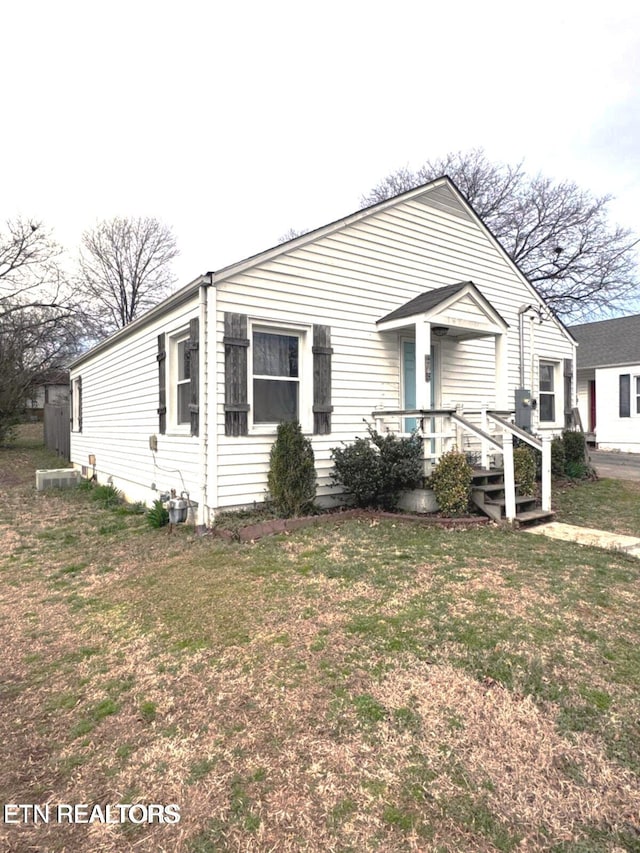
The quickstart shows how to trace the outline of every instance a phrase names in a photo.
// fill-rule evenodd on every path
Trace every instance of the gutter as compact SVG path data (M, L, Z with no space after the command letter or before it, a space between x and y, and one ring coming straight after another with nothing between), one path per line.
M179 306L196 295L200 286L204 284L212 284L212 274L206 274L199 277L168 297L146 312L140 317L114 333L109 337L95 345L70 363L69 370L74 369L80 365L89 358L109 348L113 344L140 329L169 310Z
M200 496L200 505L198 511L197 525L200 530L207 527L209 522L208 478L209 470L209 375L209 326L208 293L209 289L213 284L213 274L210 273L201 277L199 289L200 351L199 366L200 374L199 379L200 395L200 448L200 462L199 466L201 479Z

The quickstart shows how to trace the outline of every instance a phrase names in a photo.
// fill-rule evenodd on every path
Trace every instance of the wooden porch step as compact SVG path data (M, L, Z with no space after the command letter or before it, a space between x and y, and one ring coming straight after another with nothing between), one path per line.
M504 473L502 469L475 469L473 473L471 491L471 500L479 509L499 524L504 521L506 502L506 498L504 494ZM537 506L535 496L522 496L517 493L518 483L516 485L515 508L516 512L515 523L519 526L526 526L550 520L554 517L554 513L543 510Z
M550 521L555 517L555 513L552 511L546 511L540 508L531 510L516 514L516 521L519 526L528 526L549 521Z
M516 507L529 503L535 506L536 502L536 498L533 496L522 496L516 495L515 500ZM500 506L506 506L506 497L492 499L490 498L485 499L485 504Z
M479 492L484 494L488 494L492 492L500 491L504 490L504 481L502 480L497 482L485 484L472 484L472 491Z

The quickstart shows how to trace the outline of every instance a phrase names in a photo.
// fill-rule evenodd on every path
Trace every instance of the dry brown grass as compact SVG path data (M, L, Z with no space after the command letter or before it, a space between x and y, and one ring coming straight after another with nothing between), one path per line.
M4 489L0 601L1 647L0 798L4 803L179 803L182 817L178 826L0 826L0 845L6 851L173 851L193 853L216 851L609 851L638 849L640 802L638 779L630 763L615 758L605 731L632 739L638 714L635 656L607 659L638 637L638 565L616 554L608 571L591 552L578 564L576 551L495 531L448 534L355 522L245 546L198 539L183 530L173 537L146 529L139 518L109 514L80 494L35 495L23 470L30 457L26 449L17 466L0 456L0 468L20 482ZM567 714L582 701L586 686L614 698L596 726L566 728ZM542 666L540 686L528 687L526 666L501 682L491 667L522 659ZM566 579L557 583L555 562L563 553ZM481 545L492 548L491 559L476 553ZM566 631L553 627L560 615Z

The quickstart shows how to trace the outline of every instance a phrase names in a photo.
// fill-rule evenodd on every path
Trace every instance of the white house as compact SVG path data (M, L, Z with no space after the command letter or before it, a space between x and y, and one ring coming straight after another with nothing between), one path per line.
M579 409L584 429L600 449L633 452L640 452L640 314L571 326L571 331L579 344L577 361L578 397Z
M149 502L165 491L186 492L197 505L198 523L208 524L217 510L248 505L265 498L269 457L278 422L296 417L314 445L320 499L331 501L331 449L366 433L365 419L394 430L424 429L427 465L454 441L466 448L481 449L487 462L489 422L501 433L506 429L485 413L489 410L508 418L518 405L520 423L548 436L563 428L575 401L575 342L449 179L444 177L330 224L226 268L203 275L72 363L72 462L86 472L94 461L99 481L111 480L130 499Z
M31 386L25 403L28 415L42 419L45 404L50 404L60 406L68 404L69 400L69 372L62 369L51 369L42 373L35 378Z

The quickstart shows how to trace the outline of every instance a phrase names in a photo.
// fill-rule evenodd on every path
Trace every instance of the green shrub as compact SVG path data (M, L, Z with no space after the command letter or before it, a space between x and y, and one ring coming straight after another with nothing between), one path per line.
M468 513L472 478L472 469L463 453L453 450L445 454L441 457L432 474L430 480L441 512L450 516L461 515Z
M562 437L556 436L558 437L553 438L551 445L551 465L552 475L555 477L564 477L566 465L565 445Z
M400 438L390 433L382 435L369 426L367 438L357 438L353 443L342 448L333 448L331 452L335 468L331 475L335 485L341 486L347 494L351 495L356 506L392 510L396 508L401 491L420 485L423 471L422 440L418 434Z
M169 523L169 512L164 506L161 500L158 499L154 501L152 506L147 513L147 521L152 528L161 528Z
M357 437L353 443L342 448L332 448L331 454L334 465L334 470L331 475L335 485L342 486L347 494L351 495L356 506L361 507L377 506L379 502L379 497L383 490L381 479L381 467L379 454L374 446L367 438Z
M118 506L122 501L122 493L111 484L105 484L103 485L96 485L90 492L92 499L107 508L112 508Z
M536 458L533 450L525 446L520 446L514 449L514 471L515 481L519 486L519 491L522 496L530 496L535 493L536 471Z
M278 514L283 517L290 517L300 515L312 508L316 493L316 476L314 455L310 439L304 437L299 422L285 422L278 425L277 437L271 449L270 458L270 467L268 475L268 488Z
M586 441L584 433L577 431L565 430L562 435L565 453L565 458L566 462L565 469L568 474L569 468L575 470L577 465L582 465L586 470Z
M584 461L578 461L572 460L566 462L565 472L567 477L573 479L585 479L588 474L588 467Z

